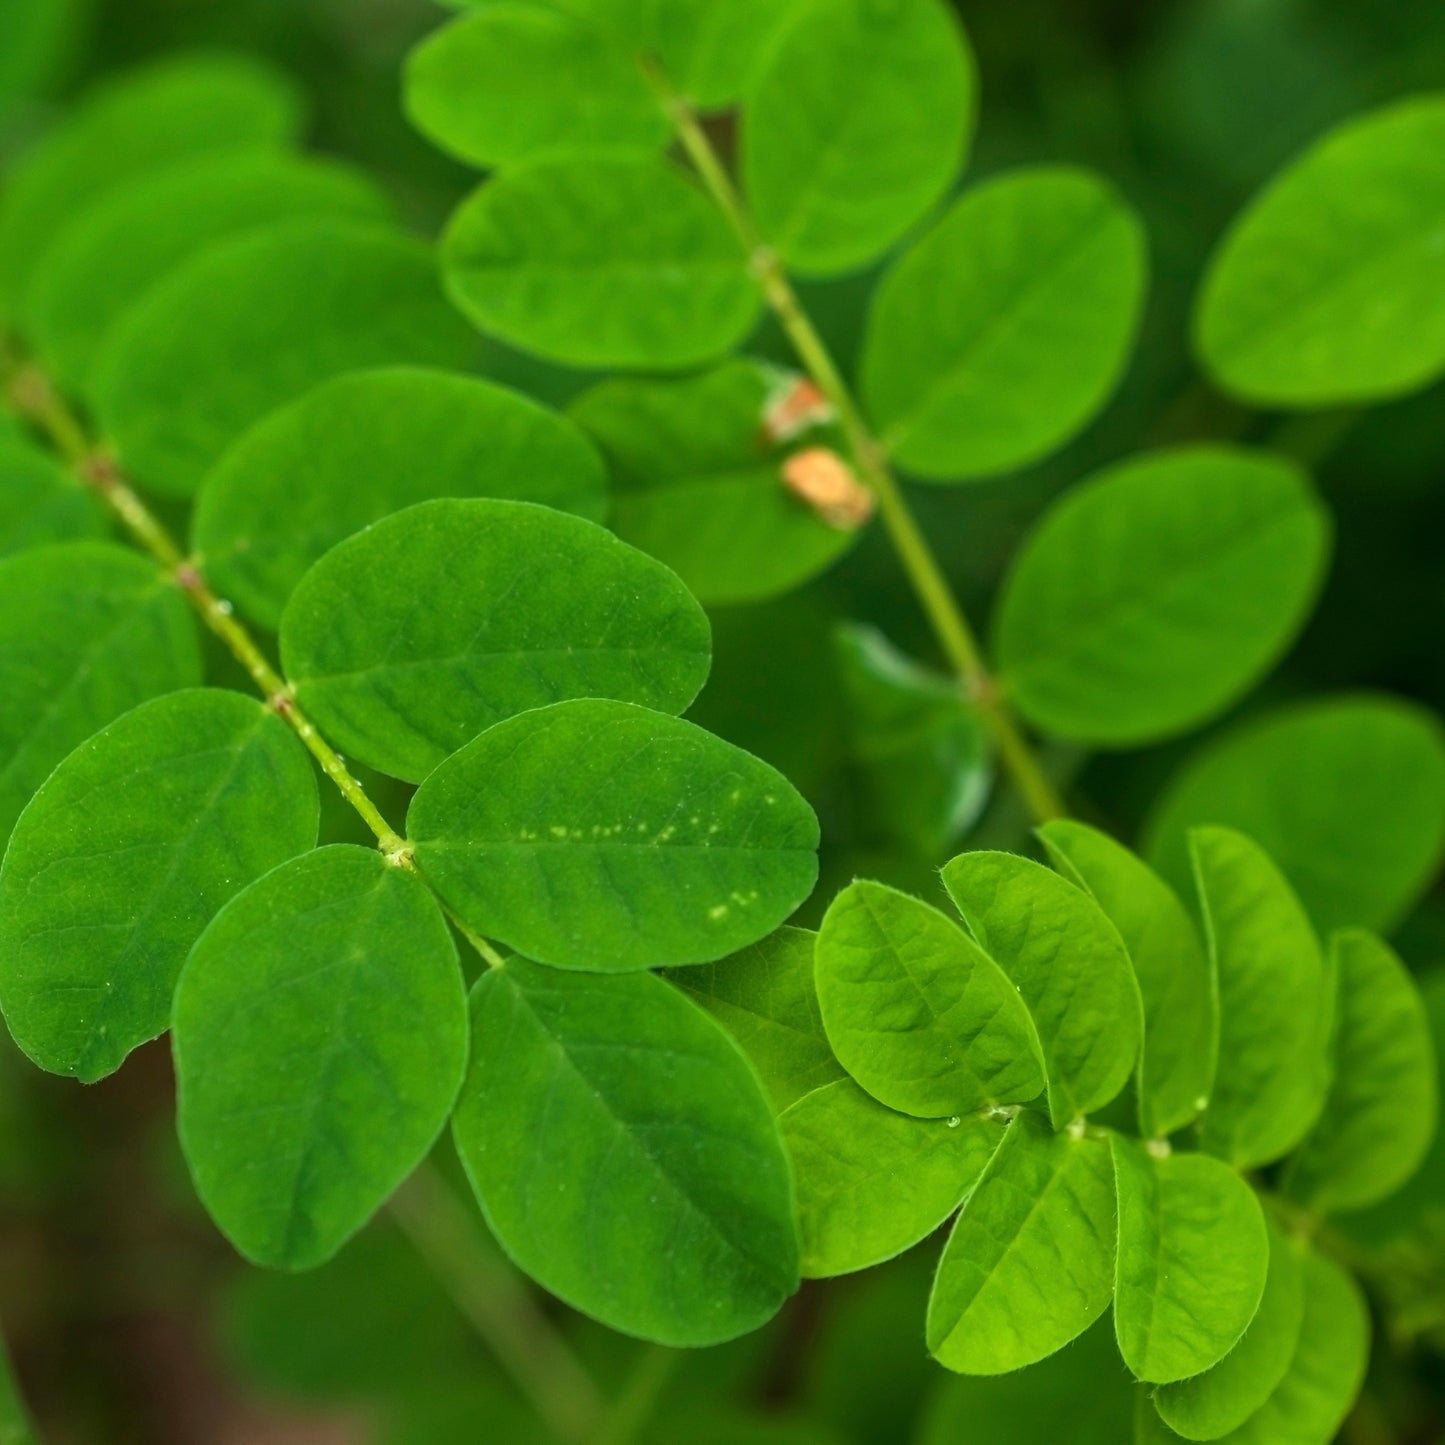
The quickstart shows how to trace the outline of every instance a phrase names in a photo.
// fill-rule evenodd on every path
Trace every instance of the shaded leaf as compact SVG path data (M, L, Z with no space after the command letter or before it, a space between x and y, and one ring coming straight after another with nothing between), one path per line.
M0 555L28 550L48 543L104 537L109 526L102 505L55 459L17 437L13 438L0 433Z

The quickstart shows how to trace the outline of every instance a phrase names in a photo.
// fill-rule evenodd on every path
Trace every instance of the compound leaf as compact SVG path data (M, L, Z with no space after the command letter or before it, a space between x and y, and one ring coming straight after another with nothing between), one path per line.
M1362 694L1311 701L1271 713L1206 746L1179 771L1156 805L1147 828L1146 857L1181 890L1189 885L1188 828L1202 824L1228 825L1254 838L1284 871L1322 932L1350 926L1387 930L1399 920L1436 875L1445 846L1445 737L1436 716L1404 700Z
M51 543L104 537L109 526L102 504L54 458L18 437L13 438L0 432L0 557Z
M675 369L701 364L738 344L751 329L761 300L742 250L720 211L678 169L663 161L607 156L540 162L509 171L480 188L454 215L443 242L443 268L452 299L481 329L517 347L571 366Z
M487 496L536 502L601 522L607 510L603 462L574 426L524 395L475 377L412 366L346 372L265 417L227 450L207 476L198 498L191 538L213 581L256 623L275 629L289 595L310 566L341 541L395 511L441 496Z
M196 628L182 595L153 564L132 551L105 543L77 542L39 548L0 561L0 715L0 839L8 837L19 812L55 767L74 747L125 712L155 695L200 684L201 661Z
M816 982L824 1026L839 1061L867 1092L889 1108L926 1119L966 1114L985 1106L1028 1101L1045 1086L1038 1041L1023 1001L997 964L952 921L924 902L879 883L859 879L836 896L823 921L816 948Z
M857 269L891 246L945 194L964 160L973 120L975 82L971 55L954 17L938 0L812 0L798 8L751 87L744 106L741 167L746 190L764 238L801 274L830 275Z
M1192 1121L1206 1105L1212 1087L1218 1048L1218 997L1211 963L1199 931L1176 893L1134 854L1103 832L1076 821L1060 819L1044 825L1038 832L1062 873L1076 875L1119 931L1134 969L1144 1006L1145 1028L1138 1069L1140 1123L1146 1139L1162 1138Z
M978 1180L1003 1137L1005 1124L987 1115L933 1119L911 1118L882 1106L849 1079L840 1079L801 1098L778 1121L794 1168L804 1276L818 1278L858 1271L894 1257L926 1236L957 1208Z
M229 691L198 689L168 694L128 712L69 754L20 815L0 875L0 998L11 1033L40 1067L92 1082L116 1070L130 1051L168 1027L174 986L193 943L221 906L257 877L316 844L319 810L315 775L306 754L284 723L259 703Z
M1117 1337L1123 1359L1139 1380L1159 1384L1188 1379L1218 1364L1238 1344L1258 1309L1265 1286L1269 1257L1269 1240L1263 1213L1254 1191L1230 1167L1207 1155L1173 1153L1161 1158L1142 1146L1117 1135L1112 1138L1118 1196L1118 1243L1114 1312Z
M124 314L95 361L92 390L100 420L129 468L166 496L190 496L229 444L269 411L345 370L391 364L462 366L473 349L464 326L447 305L436 280L430 248L387 227L353 221L319 220L283 223L212 246L175 271Z
M1290 461L1230 448L1204 446L1134 458L1081 484L1050 510L1018 556L1003 593L996 629L998 667L1021 711L1040 727L1059 736L1110 746L1138 746L1192 728L1226 708L1275 662L1306 620L1322 579L1329 552L1330 522L1303 474Z
M866 405L885 445L901 466L929 480L950 480L994 474L1035 460L1062 445L1102 408L1122 374L1137 329L1148 275L1145 241L1139 222L1110 186L1086 172L1051 167L1004 176L971 190L886 274L873 303L863 352L862 383Z
M202 934L185 965L175 1003L174 1036L181 1143L200 1197L221 1229L246 1258L269 1267L303 1269L323 1263L357 1231L429 1151L446 1121L465 1073L468 1039L465 994L455 946L437 903L415 877L388 865L375 850L336 844L277 867L230 902Z
M1016 986L1032 1017L1042 1049L1051 1117L1058 1128L1108 1103L1122 1090L1134 1067L1142 1040L1143 1022L1139 991L1125 947L1112 923L1089 894L1040 864L1011 853L983 851L962 854L943 867L943 881L978 943Z
M407 508L338 545L306 574L291 597L281 623L282 663L303 708L342 749L377 770L415 782L486 728L518 713L573 697L614 698L677 714L692 702L707 676L712 648L707 618L673 573L594 523L530 503L474 499L438 499Z
M1281 872L1257 844L1230 829L1198 828L1190 834L1196 873L1219 989L1220 1045L1216 1081L1202 1125L1201 1145L1242 1170L1273 1162L1298 1144L1319 1116L1328 1086L1332 988L1320 946L1306 914Z
M929 1350L947 1368L966 1374L998 1375L1046 1358L1083 1332L1107 1308L1114 1288L1115 1185L1109 1144L1102 1138L1072 1130L1054 1134L1041 1116L1025 1111L1013 1122L956 1221L941 1260L928 1307L926 1331Z
M1336 934L1332 940L1336 993L1333 1077L1325 1107L1314 1130L1289 1165L1288 1192L1315 1210L1360 1209L1388 1197L1416 1172L1430 1147L1437 1123L1436 1061L1428 1017L1419 990L1396 954L1384 942L1367 932L1352 930Z
M675 1346L711 1345L755 1329L776 1312L798 1281L798 1249L788 1164L769 1102L739 1049L716 1022L663 980L649 974L603 977L548 970L516 957L479 980L472 997L472 1065L453 1124L457 1147L492 1230L514 1261L551 1292L614 1329Z
M614 490L612 525L620 536L674 568L701 602L715 604L754 601L788 591L815 575L851 546L856 534L829 526L785 486L782 475L784 448L767 443L763 422L774 384L760 363L734 359L700 375L677 380L610 378L583 394L571 407L570 415L596 442L609 463Z
M1195 329L1197 350L1219 384L1256 404L1308 408L1378 401L1420 389L1445 370L1445 306L1440 238L1445 219L1445 183L1437 160L1445 144L1445 94L1407 99L1345 122L1320 140L1274 179L1236 222L1214 258L1199 300Z
M765 936L808 897L817 875L818 820L796 790L770 766L690 723L623 702L577 699L534 710L496 725L439 767L417 793L407 822L421 872L470 926L544 962L570 968L613 971L713 961Z
M787 925L749 947L720 961L672 971L670 980L713 1016L744 1050L779 1112L807 1094L845 1076L843 1069L834 1056L823 1027L814 981L815 933Z
M1156 1411L1176 1434L1190 1440L1215 1440L1235 1430L1264 1405L1284 1377L1299 1342L1304 1306L1303 1246L1265 1214L1270 1246L1267 1275L1259 1307L1239 1343L1217 1364L1199 1375L1161 1387L1153 1396Z

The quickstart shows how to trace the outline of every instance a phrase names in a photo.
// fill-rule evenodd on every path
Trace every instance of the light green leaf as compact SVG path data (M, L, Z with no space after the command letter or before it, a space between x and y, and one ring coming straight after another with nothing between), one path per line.
M274 71L243 55L219 54L173 54L152 65L120 76L91 91L66 121L13 168L0 195L0 312L12 311L43 256L72 219L112 189L144 173L189 156L262 146L276 148L293 138L300 125L299 102L289 83Z
M670 135L669 121L646 83L635 56L604 28L580 12L584 6L496 2L461 17L426 38L408 57L405 81L406 110L412 122L427 137L459 159L480 166L508 165L570 151L661 150Z
M1369 1206L1389 1196L1415 1173L1429 1150L1436 1129L1438 1109L1435 1052L1424 1002L1408 971L1388 945L1369 933L1354 930L1335 934L1331 944L1337 990L1334 1020L1333 1075L1329 1096L1316 1127L1290 1165L1287 1178L1289 1193L1316 1210L1348 1210Z
M1263 1212L1254 1191L1228 1166L1204 1154L1172 1154L1163 1157L1117 1134L1112 1138L1118 1196L1118 1246L1114 1312L1117 1339L1124 1361L1140 1380L1160 1384L1183 1380L1216 1366L1238 1344L1255 1315L1264 1291L1269 1259L1269 1241Z
M1284 1377L1299 1342L1304 1306L1303 1245L1266 1215L1269 1240L1268 1274L1259 1308L1239 1343L1216 1365L1197 1376L1161 1387L1153 1396L1156 1411L1176 1434L1190 1440L1214 1440L1236 1429L1264 1405Z
M199 494L191 538L213 581L253 620L274 630L288 597L306 571L337 543L395 511L439 496L487 496L532 501L600 521L606 514L605 473L600 459L573 425L522 394L474 377L420 368L400 367L344 373L267 416L231 446L208 475Z
M924 902L879 883L859 879L834 898L821 927L816 948L816 982L823 1021L837 1058L864 1089L888 1107L923 1118L938 1118L1035 1098L1045 1087L1038 1040L1023 1001L998 965L948 918Z
M1201 935L1177 894L1134 854L1101 831L1075 821L1059 819L1045 825L1038 831L1061 873L1077 876L1118 930L1128 952L1140 988L1145 1014L1144 1040L1138 1067L1140 1126L1146 1138L1162 1138L1189 1123L1204 1108L1213 1084L1219 1036L1217 984Z
M963 163L973 120L975 83L971 56L959 26L946 6L936 0L815 0L801 6L771 50L745 101L740 169L762 235L792 268L806 275L830 275L857 269L887 249L943 197Z
M1445 370L1445 266L1441 253L1445 184L1437 159L1445 145L1445 95L1437 93L1400 101L1346 122L1330 132L1278 175L1237 221L1217 251L1200 296L1195 322L1196 349L1216 380L1229 391L1256 404L1308 408L1377 401L1421 389Z
M942 869L944 883L976 939L1018 989L1032 1017L1042 1047L1052 1120L1058 1128L1110 1102L1125 1085L1137 1059L1143 1032L1142 1005L1129 958L1116 929L1090 895L1038 863L1009 853L980 851L961 854Z
M301 1269L325 1262L366 1221L430 1150L451 1111L465 1072L468 1039L465 995L454 943L439 908L417 879L387 864L375 850L339 845L318 850L275 869L234 899L208 926L186 962L176 997L174 1027L180 1139L200 1197L223 1232L248 1260L271 1267Z
M761 300L744 255L722 214L682 172L665 162L611 156L537 163L508 172L481 187L454 215L443 242L444 273L453 301L483 330L519 348L571 366L676 369L706 362L738 344L752 328Z
M911 1118L882 1106L849 1079L840 1079L801 1098L778 1121L794 1168L804 1277L820 1278L864 1269L900 1254L934 1230L961 1203L978 1180L1004 1135L1004 1121L978 1113L946 1120Z
M764 429L765 413L774 383L760 363L734 359L698 376L678 380L610 379L585 392L571 407L572 418L593 438L609 462L614 489L613 526L620 536L674 568L701 602L717 604L757 600L791 590L825 568L851 546L857 534L831 527L785 486L781 472L786 450L768 443Z
M1070 492L1050 510L1018 556L1003 592L995 633L999 671L1021 711L1038 726L1060 736L1108 746L1136 746L1188 730L1223 710L1260 678L1285 650L1307 618L1324 575L1330 544L1330 521L1303 474L1289 461L1233 448L1202 446L1138 457L1102 472Z
M676 714L692 703L706 678L712 654L708 619L672 572L591 522L529 503L474 499L439 499L407 508L338 545L305 575L287 604L280 631L283 667L304 710L344 751L377 770L415 782L488 727L525 710L577 697L614 698Z
M1083 1332L1108 1306L1113 1290L1115 1242L1115 1189L1110 1148L1105 1139L1071 1129L1055 1135L1041 1117L1025 1110L1014 1122L957 1219L942 1258L929 1303L926 1330L929 1349L945 1367L966 1374L998 1375L1046 1358Z
M417 793L407 822L422 873L471 927L541 960L564 967L609 971L712 961L766 936L807 898L817 874L818 821L794 788L770 766L692 725L627 703L582 699L542 708L498 724L438 768Z
M1186 835L1192 825L1218 824L1235 828L1254 838L1286 873L1321 932L1352 925L1386 931L1402 917L1435 876L1445 849L1445 737L1437 717L1414 704L1381 695L1357 694L1312 701L1273 712L1206 746L1180 770L1155 806L1147 830L1146 857L1179 888L1187 887L1190 871Z
M447 306L436 281L432 252L424 244L381 226L335 220L284 223L212 246L173 273L124 314L94 364L94 398L100 419L127 467L164 495L190 496L232 441L269 411L345 370L391 364L462 366L472 350L464 327Z
M308 757L286 725L259 703L229 691L199 689L168 694L130 711L84 743L64 760L20 815L0 872L0 1004L17 1043L41 1067L92 1082L116 1070L132 1049L162 1033L169 1024L173 991L190 948L219 909L257 877L316 844L320 812L315 777Z
M492 1230L516 1263L563 1300L615 1329L677 1347L713 1344L755 1329L774 1314L798 1283L798 1252L789 1169L769 1103L743 1055L718 1024L664 981L647 974L607 977L562 973L514 958L479 981L472 998L473 1061L454 1123L457 1146Z
M35 549L0 562L0 783L0 839L7 838L20 811L54 768L74 747L125 712L155 695L200 684L201 662L196 628L181 594L153 564L131 551L104 543L77 542Z
M786 925L757 943L715 963L673 970L669 979L722 1024L747 1055L777 1110L782 1111L806 1094L845 1076L824 1033L814 982L814 932Z
M1272 1162L1297 1145L1318 1118L1330 1080L1329 1039L1333 1007L1331 982L1317 938L1294 892L1270 858L1251 840L1231 830L1210 827L1191 832L1195 870L1219 988L1220 1041L1216 1081L1202 1125L1201 1145L1243 1170Z
M970 190L885 276L872 307L861 364L865 405L887 448L901 466L923 478L942 481L990 475L1032 462L1061 446L1101 409L1120 380L1138 326L1147 280L1146 242L1140 223L1111 187L1085 171L1043 167L1007 175Z
M336 163L251 151L189 158L111 189L77 216L39 263L27 290L21 319L28 336L58 380L77 388L86 382L91 365L117 321L159 281L211 244L266 225L305 218L342 217L384 220L390 206L370 180Z
M893 646L877 628L844 622L834 632L848 711L849 744L860 788L873 819L884 837L931 861L947 852L978 818L988 797L993 772L990 743L985 722L954 680L929 672Z
M0 555L25 551L48 543L104 537L108 526L104 507L57 460L21 439L0 434Z

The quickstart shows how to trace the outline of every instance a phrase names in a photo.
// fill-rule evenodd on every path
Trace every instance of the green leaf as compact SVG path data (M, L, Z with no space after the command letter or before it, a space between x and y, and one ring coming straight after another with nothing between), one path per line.
M1300 1142L1319 1116L1329 1082L1329 1037L1333 1007L1331 982L1314 930L1287 881L1262 848L1241 834L1212 826L1191 832L1194 863L1219 990L1220 1040L1216 1082L1202 1121L1201 1144L1242 1170L1274 1162Z
M116 1070L132 1049L162 1033L169 1024L174 986L191 947L218 910L257 877L315 845L320 815L311 761L286 725L258 702L220 689L199 689L168 694L128 712L69 754L20 815L0 872L0 1004L17 1043L41 1067L92 1082Z
M88 19L87 0L10 0L0 11L0 122L8 123L24 104L48 92L73 60L78 41L83 41Z
M577 6L498 2L461 17L426 38L407 58L404 97L409 118L421 132L458 159L480 166L509 165L569 151L661 150L670 136L669 120L646 83L634 56Z
M125 712L155 695L200 684L201 662L196 628L181 594L155 566L134 552L104 543L75 542L36 549L0 562L0 709L0 839L7 838L21 810L55 767L74 747Z
M610 971L712 961L764 937L808 897L817 874L818 821L794 788L768 765L689 723L616 700L576 700L525 713L493 727L438 768L417 793L407 822L421 872L468 925L540 960L564 967Z
M830 275L857 269L885 251L943 197L963 164L973 120L975 82L971 55L955 18L939 0L814 0L797 8L748 93L744 109L740 169L762 235L790 267L806 275Z
M978 1180L1003 1137L1005 1125L996 1118L978 1114L948 1120L911 1118L882 1106L849 1079L840 1079L803 1097L781 1116L779 1124L794 1167L804 1277L818 1278L854 1272L893 1258L932 1232L962 1202Z
M927 671L892 645L877 628L845 622L835 629L835 642L848 709L849 743L859 784L872 819L884 837L931 861L949 851L980 815L988 797L993 771L989 736L978 710L966 699L956 681Z
M1377 401L1418 391L1445 370L1445 268L1438 239L1445 220L1445 183L1437 161L1445 142L1445 95L1438 93L1400 101L1350 120L1330 132L1279 174L1244 212L1223 241L1206 276L1195 320L1196 349L1220 386L1254 404L1307 408Z
M674 568L701 602L715 604L754 601L791 590L821 571L851 546L857 534L831 527L785 486L781 472L786 450L768 443L764 430L765 413L774 383L761 363L734 359L698 376L678 380L610 379L585 392L573 405L569 414L596 442L609 463L614 489L613 526L620 536Z
M1162 1138L1192 1121L1206 1105L1214 1080L1219 1036L1217 987L1211 962L1198 930L1177 894L1133 853L1096 828L1061 818L1045 825L1038 831L1061 873L1077 876L1118 930L1128 952L1142 995L1145 1019L1144 1040L1138 1068L1140 1126L1147 1139Z
M276 407L345 370L391 364L462 366L472 350L464 327L447 306L435 279L433 255L426 245L384 227L334 219L281 224L210 247L156 286L116 325L94 365L94 399L100 420L128 468L165 496L190 496L208 470L243 431Z
M1139 457L1107 470L1074 489L1050 510L1017 557L1002 596L995 633L1000 677L1022 712L1040 728L1060 736L1106 746L1137 746L1191 729L1227 708L1269 669L1304 625L1322 582L1330 547L1330 522L1303 473L1286 460L1229 448L1202 446Z
M1118 1135L1112 1137L1118 1196L1118 1235L1114 1316L1119 1347L1126 1364L1140 1380L1158 1384L1184 1380L1217 1365L1238 1344L1257 1311L1265 1288L1270 1246L1264 1216L1255 1192L1228 1166L1206 1155L1173 1153L1162 1156Z
M481 187L454 215L443 241L443 270L453 300L481 329L521 349L571 366L677 369L706 362L740 343L753 326L761 299L742 250L722 214L682 172L664 161L605 156L543 162L512 170Z
M1360 1209L1385 1199L1412 1176L1425 1158L1435 1133L1438 1110L1435 1052L1425 1006L1415 983L1395 953L1382 940L1362 931L1347 931L1331 939L1337 991L1334 1019L1333 1076L1329 1096L1315 1129L1291 1163L1287 1177L1289 1193L1317 1211Z
M1146 242L1139 221L1110 186L1085 171L1043 167L994 179L969 191L884 277L872 306L862 359L862 395L885 446L901 466L926 479L942 481L990 475L1032 462L1061 446L1101 409L1120 381L1137 330L1147 281Z
M303 708L342 749L373 768L415 783L483 730L519 712L576 697L612 698L678 714L692 702L706 678L712 652L708 619L674 574L589 521L526 502L442 498L407 508L340 544L313 567L296 587L281 622L283 668Z
M452 1109L465 1072L468 1039L464 991L454 943L437 904L417 879L386 863L375 850L339 845L314 851L276 869L235 898L211 923L194 947L180 980L173 1022L180 1138L200 1197L223 1232L247 1259L269 1267L303 1269L322 1263L359 1229L430 1150Z
M213 581L253 620L274 630L288 597L306 571L336 544L395 511L439 496L488 496L536 502L600 521L606 516L605 475L601 460L571 424L523 395L474 377L420 368L400 367L343 373L267 416L231 446L208 475L199 494L191 538Z
M1299 1342L1304 1306L1304 1248L1266 1213L1269 1242L1268 1273L1259 1308L1239 1343L1217 1364L1200 1375L1161 1387L1153 1396L1155 1408L1175 1433L1189 1440L1213 1440L1231 1433L1264 1405L1284 1377Z
M1414 704L1380 695L1357 694L1314 700L1267 714L1206 746L1180 770L1155 806L1146 831L1146 858L1179 888L1188 886L1190 870L1186 838L1189 827L1201 824L1227 825L1253 837L1286 873L1322 933L1350 925L1387 931L1403 916L1435 877L1445 850L1445 737L1437 717Z
M513 959L480 980L472 996L473 1062L454 1121L457 1146L491 1228L514 1261L551 1292L614 1329L675 1346L709 1345L746 1333L770 1319L797 1285L798 1255L789 1169L770 1105L740 1050L714 1021L665 982L649 974L603 977L563 973Z
M1132 1071L1142 1042L1143 1020L1139 992L1125 947L1112 923L1089 894L1038 863L1004 852L967 852L943 868L943 882L976 939L1018 989L1032 1017L1043 1052L1051 1117L1058 1128L1108 1103L1122 1090Z
M940 1263L929 1304L926 1329L928 1348L945 1367L963 1374L999 1375L1046 1358L1080 1334L1108 1307L1113 1292L1115 1189L1110 1148L1104 1139L1071 1129L1054 1135L1041 1117L1026 1111L1014 1121L955 1223Z
M39 144L8 174L0 203L0 312L11 312L47 250L81 211L127 181L188 156L262 146L275 149L293 138L300 125L298 98L281 75L244 56L219 54L176 55L121 76L90 92L63 125Z
M91 365L117 321L158 282L208 246L251 229L302 218L386 219L389 206L374 185L358 173L335 163L254 152L191 157L111 189L76 218L39 263L27 291L21 319L28 336L58 380L76 388L85 385Z
M923 1118L938 1118L1035 1098L1045 1086L1038 1040L1023 1001L998 965L954 923L928 904L879 883L859 879L836 896L824 919L816 948L816 980L823 1021L837 1058L864 1089L888 1107Z
M757 943L715 963L688 967L670 972L670 979L722 1025L747 1055L779 1112L810 1092L845 1076L831 1049L823 1028L814 982L814 932L786 925Z
M109 527L103 506L58 461L23 440L0 434L0 556L56 542L104 537Z

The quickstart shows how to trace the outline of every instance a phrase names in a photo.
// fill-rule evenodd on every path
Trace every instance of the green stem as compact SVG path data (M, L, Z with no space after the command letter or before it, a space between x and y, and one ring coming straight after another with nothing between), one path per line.
M599 1392L563 1337L540 1310L533 1295L504 1262L478 1248L472 1219L435 1167L424 1163L393 1199L390 1207L396 1220L553 1434L567 1445L595 1445L606 1408Z
M680 1361L679 1351L658 1345L644 1347L639 1354L629 1378L614 1403L610 1414L597 1438L596 1445L632 1445L651 1417Z
M1042 822L1065 815L1066 808L1012 715L989 669L981 645L916 520L879 440L873 435L848 384L797 295L777 255L764 242L733 181L687 100L675 91L655 63L644 61L643 69L704 186L727 219L749 259L768 302L806 371L831 404L842 428L860 476L874 494L888 535L944 652L965 692L988 721L1006 768L1036 821Z
M0 1337L0 1445L39 1445L40 1437L27 1408L15 1377L14 1367L4 1342Z

